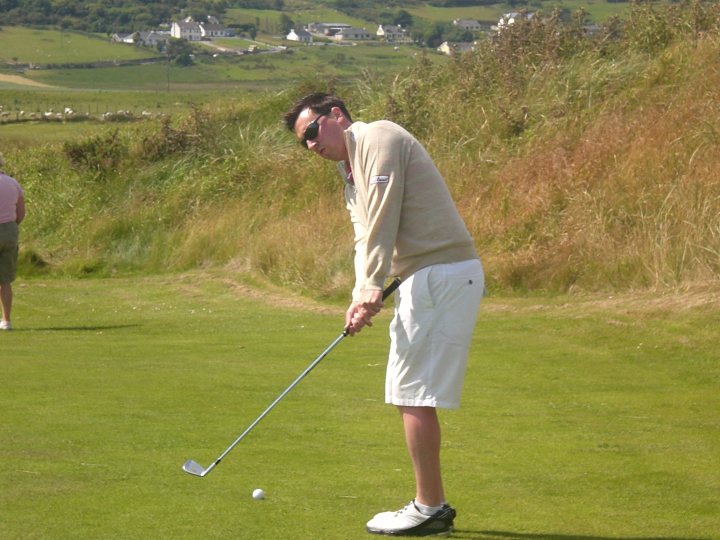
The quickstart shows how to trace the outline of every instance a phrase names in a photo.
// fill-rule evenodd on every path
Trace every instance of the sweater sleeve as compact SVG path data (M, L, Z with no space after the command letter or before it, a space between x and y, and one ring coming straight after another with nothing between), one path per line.
M367 213L366 219L367 227L365 237L364 256L363 289L374 290L381 290L390 270L401 216L405 179L405 140L397 130L387 128L382 121L369 125L358 142L356 167L359 163L361 174L356 174L355 178L360 201Z
M358 212L357 199L356 191L354 186L347 184L345 186L344 195L346 207L349 212L354 234L354 255L355 285L352 292L352 301L360 301L362 288L364 283L364 278L366 238L366 229Z

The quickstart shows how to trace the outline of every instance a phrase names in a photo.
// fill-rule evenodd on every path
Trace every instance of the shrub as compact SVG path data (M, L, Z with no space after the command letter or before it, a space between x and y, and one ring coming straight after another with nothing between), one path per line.
M128 154L128 146L119 135L119 131L117 128L108 132L83 139L77 142L70 141L63 143L63 152L73 166L90 170L102 175L115 170L121 162Z

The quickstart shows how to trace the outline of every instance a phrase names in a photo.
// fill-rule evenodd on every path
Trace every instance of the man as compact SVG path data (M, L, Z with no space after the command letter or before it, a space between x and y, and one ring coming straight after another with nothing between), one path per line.
M391 344L386 376L386 402L397 406L402 419L406 442L415 473L416 491L414 499L399 511L379 513L367 523L368 533L419 536L450 533L456 512L446 501L441 475L440 458L441 433L436 408L458 408L469 346L484 288L483 270L471 238L453 202L444 180L423 146L409 133L397 124L383 120L370 123L354 122L341 98L323 93L313 93L299 100L285 115L285 123L305 147L324 158L336 162L345 183L345 198L355 233L355 266L356 282L345 318L346 330L353 335L372 324L372 318L382 309L382 288L387 276L400 276L402 281L395 298L395 313L390 328Z
M23 190L17 181L6 174L0 169L0 303L2 310L2 319L0 323L0 330L11 330L11 312L13 296L12 283L15 279L18 254L19 231L18 227L25 216L25 204ZM0 157L0 168L4 164L1 155Z

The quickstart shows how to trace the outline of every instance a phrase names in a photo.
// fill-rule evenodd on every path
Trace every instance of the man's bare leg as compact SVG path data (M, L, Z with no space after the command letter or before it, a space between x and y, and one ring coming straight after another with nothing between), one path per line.
M440 459L441 431L436 409L432 407L414 407L398 406L403 421L406 443L413 465L416 481L416 501L424 505L433 507L441 505L446 501L442 481Z

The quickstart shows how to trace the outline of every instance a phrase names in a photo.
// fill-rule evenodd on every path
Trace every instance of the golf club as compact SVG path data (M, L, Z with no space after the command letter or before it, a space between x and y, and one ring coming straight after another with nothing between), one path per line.
M204 477L223 460L223 459L255 426L319 363L332 351L339 342L349 335L346 329L300 374L247 428L211 465L205 468L193 460L189 460L184 463L182 468L186 473L200 477ZM383 300L393 293L401 283L400 279L395 278L383 292Z

